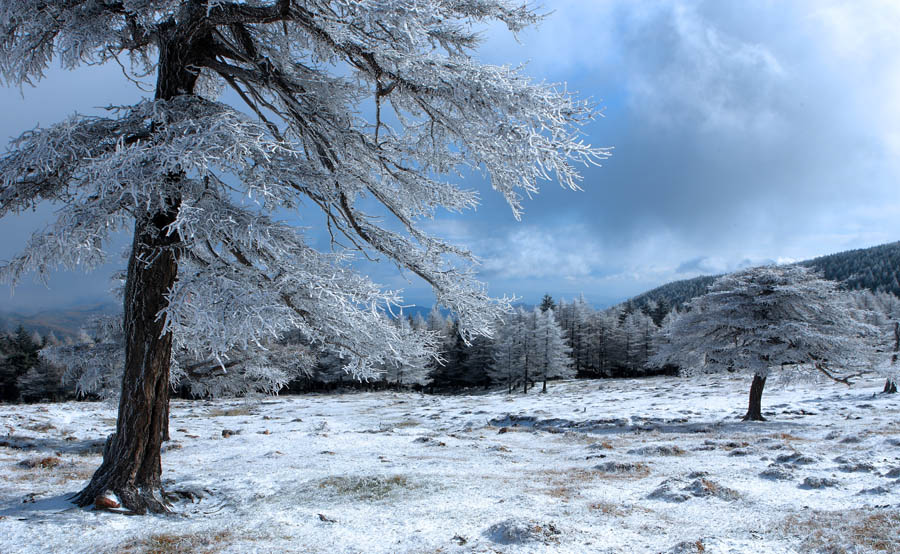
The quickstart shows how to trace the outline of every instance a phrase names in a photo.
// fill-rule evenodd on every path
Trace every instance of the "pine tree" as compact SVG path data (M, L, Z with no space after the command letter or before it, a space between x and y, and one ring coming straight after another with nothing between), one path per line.
M543 297L539 307L542 312L546 312L548 310L556 310L557 307L555 302L550 295L545 293Z
M0 390L0 401L12 402L18 400L20 393L19 380L31 369L38 365L38 352L41 346L33 341L32 337L23 326L19 325L14 334L4 339L0 344Z
M399 336L378 317L379 308L402 302L348 267L352 251L318 252L300 233L271 217L277 210L319 207L336 241L387 259L429 283L439 303L457 314L466 337L486 333L507 304L489 298L469 267L453 267L448 259L471 259L469 252L424 233L418 223L441 207L459 211L475 206L476 194L439 179L460 167L482 167L518 217L523 194L536 192L538 180L556 178L566 187L577 188L576 163L594 163L608 152L582 143L575 129L594 116L592 107L551 86L533 83L513 69L480 64L469 55L479 37L469 24L497 20L516 33L541 18L530 9L502 0L471 2L407 1L313 3L290 0L247 2L195 0L51 3L41 0L0 0L0 73L9 85L37 83L54 57L66 67L128 59L140 75L156 75L154 97L132 106L112 108L105 117L75 116L57 125L24 133L0 160L0 215L21 212L46 199L61 204L56 223L30 240L25 252L0 268L0 278L16 283L27 270L44 274L58 265L97 267L112 231L134 229L124 294L125 362L117 428L106 446L102 465L76 502L85 506L110 490L133 512L166 511L161 482L160 448L167 426L172 348L189 348L195 357L226 367L232 360L255 356L257 342L299 328L308 342L336 349L359 375L371 374L377 363L420 356L423 341ZM233 91L251 117L218 99L225 87ZM379 203L391 221L365 213L363 197ZM234 201L250 197L256 206Z

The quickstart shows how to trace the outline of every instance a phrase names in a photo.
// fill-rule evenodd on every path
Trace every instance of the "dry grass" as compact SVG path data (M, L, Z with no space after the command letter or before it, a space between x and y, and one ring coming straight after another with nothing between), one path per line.
M223 417L246 416L253 415L254 411L249 407L233 407L231 408L214 408L205 414L209 417Z
M422 424L419 420L410 419L402 421L390 425L391 428L398 428L400 429L420 426Z
M233 542L235 536L229 531L221 531L213 533L199 533L179 535L167 533L155 534L145 538L133 539L117 546L113 551L117 553L164 554L178 554L201 553L206 554L219 552Z
M46 457L40 457L30 458L23 460L17 464L18 467L24 469L52 469L62 464L62 460L60 458L53 456Z
M69 481L80 481L90 479L97 468L97 464L93 462L85 462L81 459L66 461L54 456L47 457L36 457L23 460L12 466L21 471L8 478L18 482L27 482L32 481L62 483Z
M53 429L56 429L56 427L50 423L46 422L37 422L22 426L24 429L36 432L46 432Z
M785 432L775 433L776 434L769 435L769 437L776 439L782 440L788 443L798 441L807 442L811 439L801 437Z
M620 505L609 502L602 501L600 502L593 502L588 505L589 510L594 511L598 511L605 515L615 517L624 517L633 510L629 509L625 509Z
M418 488L418 485L411 481L405 475L394 475L392 476L335 476L322 479L315 483L316 488L324 490L335 495L348 497L355 500L366 501L376 501L384 499L398 491Z
M895 509L874 511L870 509L852 510L804 513L788 516L777 529L785 535L797 538L799 551L833 554L852 554L866 552L881 552L889 554L900 554L900 510Z
M648 465L642 462L622 464L611 463L617 467L611 465L607 468L596 467L592 469L588 468L572 468L553 470L546 470L541 472L549 486L541 491L546 494L566 502L580 496L582 490L586 484L599 480L633 480L645 478L651 473Z

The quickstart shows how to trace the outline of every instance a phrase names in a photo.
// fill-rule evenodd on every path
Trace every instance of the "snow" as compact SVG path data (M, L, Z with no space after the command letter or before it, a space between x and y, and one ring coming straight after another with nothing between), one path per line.
M0 527L0 551L5 552L480 552L731 552L813 552L824 540L854 553L875 550L862 531L885 519L894 532L900 524L900 409L897 396L880 394L882 381L862 381L855 386L805 383L768 387L762 400L767 422L743 423L749 379L720 374L695 378L552 382L548 394L491 392L452 397L386 392L187 402L174 400L171 412L171 441L163 447L163 478L169 489L185 493L170 516L131 516L74 508L65 497L81 488L99 463L103 439L114 427L115 407L101 402L0 406ZM876 548L900 553L900 543L889 533Z

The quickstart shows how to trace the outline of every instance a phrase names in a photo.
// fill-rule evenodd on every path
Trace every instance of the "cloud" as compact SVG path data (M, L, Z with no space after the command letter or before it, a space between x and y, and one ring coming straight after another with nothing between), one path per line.
M771 50L762 44L745 42L725 33L691 6L673 4L662 7L650 14L631 15L624 38L627 53L629 98L631 108L641 113L646 120L655 125L678 126L692 125L702 132L765 134L779 124L778 113L771 108L773 92L786 73Z
M707 275L717 275L736 271L747 268L768 265L772 265L783 262L765 258L759 259L744 258L736 261L718 257L699 256L685 261L678 265L675 271L676 274Z
M523 226L496 240L484 242L475 246L484 251L482 257L484 261L480 273L487 279L514 280L537 279L578 280L591 276L600 270L595 263L603 258L598 253L598 246L584 236L583 229L574 228L552 229L542 229L529 226Z

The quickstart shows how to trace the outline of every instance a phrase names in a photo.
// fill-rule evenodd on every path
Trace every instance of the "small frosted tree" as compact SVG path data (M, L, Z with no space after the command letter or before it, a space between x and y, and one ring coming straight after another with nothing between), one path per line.
M427 351L427 337L401 336L378 313L401 299L395 292L384 291L348 266L354 249L382 256L430 284L439 303L455 313L466 337L485 333L507 305L489 298L474 276L469 252L423 232L420 222L442 208L458 211L475 207L478 195L441 178L465 167L481 168L518 217L523 196L536 192L538 181L554 178L568 188L578 188L577 163L597 163L607 152L583 143L576 130L596 113L559 87L533 83L515 69L481 64L470 56L479 41L473 23L499 21L515 33L542 18L526 6L505 0L262 1L182 0L0 0L0 74L9 85L36 84L54 58L70 69L84 63L117 62L139 75L155 76L154 95L134 105L111 108L106 116L75 116L50 128L27 131L0 159L0 216L25 210L45 200L59 203L56 222L31 238L22 254L0 268L0 279L14 283L31 270L43 275L58 265L98 267L112 232L131 229L133 237L124 292L125 358L116 432L107 441L102 465L75 501L87 506L102 494L114 493L124 507L137 512L168 510L161 484L160 446L167 429L172 349L181 348L226 370L234 358L296 329L308 343L334 349L350 371L366 376L378 363L414 358ZM303 207L319 210L336 246L333 252L318 252L298 230L272 218L273 212ZM226 88L235 107L219 99Z
M854 305L865 314L866 322L878 328L880 333L876 339L876 348L884 354L880 356L875 368L885 379L883 392L893 394L897 392L897 384L900 380L900 364L897 359L900 355L900 298L888 292L878 292L874 293L868 290L853 291Z
M384 364L381 377L386 383L398 386L424 385L427 380L429 356L421 356L420 357L393 361ZM405 335L412 332L412 321L401 313L398 317L392 319L392 324L400 329L400 333Z
M488 376L494 384L506 384L507 392L511 393L523 376L525 364L524 338L521 334L522 327L519 323L520 311L506 316L503 322L496 327L492 351L492 362L487 368Z
M660 352L653 358L656 364L676 363L688 374L701 369L708 371L743 370L753 375L747 412L743 420L762 421L761 398L767 378L773 370L787 378L823 376L849 385L852 371L870 369L874 352L870 342L878 330L863 321L864 317L854 308L850 294L838 290L836 283L822 279L809 269L801 266L766 266L750 269L721 277L711 286L708 293L691 301L686 310L666 328L667 341L660 344Z
M564 332L557 322L553 309L549 307L545 310L534 309L534 314L536 321L534 332L534 343L536 347L536 363L537 367L536 378L542 381L542 393L547 393L547 379L558 379L571 378L575 376L575 371L572 366L571 355L571 348L566 344Z

